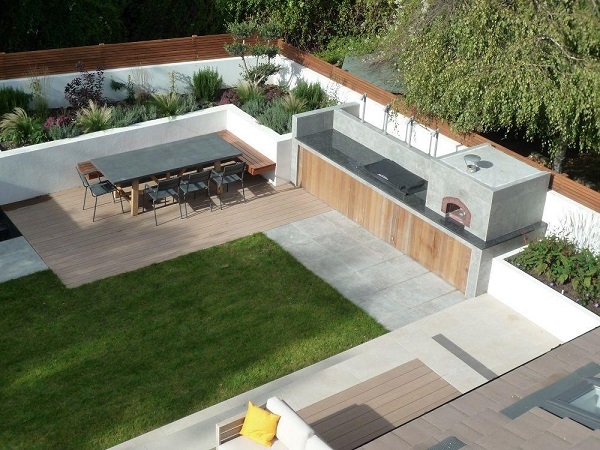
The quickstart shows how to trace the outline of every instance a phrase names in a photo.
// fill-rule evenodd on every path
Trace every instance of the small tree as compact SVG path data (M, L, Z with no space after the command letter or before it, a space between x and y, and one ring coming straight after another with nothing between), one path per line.
M279 53L280 49L274 42L281 36L281 25L275 21L271 21L261 24L253 20L249 20L244 22L232 22L227 24L227 30L234 37L234 42L230 44L225 44L224 48L230 55L242 58L243 79L252 83L260 85L264 85L268 77L276 73L280 70L281 66L277 65L272 62L273 58ZM248 63L246 57L250 55L256 57L256 63L252 68ZM246 41L255 34L259 37L255 44L250 44Z

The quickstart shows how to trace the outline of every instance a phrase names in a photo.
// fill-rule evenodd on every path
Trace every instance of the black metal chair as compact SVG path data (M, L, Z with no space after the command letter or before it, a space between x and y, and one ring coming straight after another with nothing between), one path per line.
M93 218L93 222L95 221L95 217L98 199L101 196L107 194L111 194L115 192L118 192L118 188L111 183L110 181L99 178L98 177L99 181L95 183L90 183L86 176L77 170L79 176L85 189L84 194L83 210L85 210L85 206L87 194L88 189L91 194L95 199L94 206ZM124 214L124 210L122 202L122 197L120 194L119 197L122 211ZM113 203L117 201L113 195L113 197Z
M187 206L187 194L193 193L194 200L196 197L196 193L199 191L206 191L206 197L209 198L211 212L213 209L212 201L210 199L210 180L212 174L210 170L206 170L199 172L190 174L181 180L179 187L180 196L184 205L186 219L188 215Z
M143 201L145 201L145 196L148 195L152 200L155 222L156 226L158 226L156 211L156 203L164 199L166 204L166 198L172 197L175 202L175 199L179 200L179 193L180 177L174 177L164 180L159 180L157 186L150 186L146 184L143 193ZM182 217L181 206L181 202L179 202L180 217Z
M222 210L222 196L223 186L228 191L229 184L239 181L241 183L244 202L246 202L244 187L244 182L245 162L240 162L232 164L223 167L221 172L217 172L213 168L212 173L212 180L217 184L217 192L220 203L220 207Z

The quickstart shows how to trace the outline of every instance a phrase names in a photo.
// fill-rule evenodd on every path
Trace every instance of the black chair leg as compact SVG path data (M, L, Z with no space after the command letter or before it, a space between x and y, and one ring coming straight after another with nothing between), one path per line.
M81 209L85 210L85 205L86 201L87 193L88 188L86 187L85 187L84 191L84 195L83 208Z
M93 215L93 222L95 221L95 217L97 205L98 198L96 195L95 200Z
M153 208L155 221L155 225L158 226L156 211L156 205L154 200L153 202Z

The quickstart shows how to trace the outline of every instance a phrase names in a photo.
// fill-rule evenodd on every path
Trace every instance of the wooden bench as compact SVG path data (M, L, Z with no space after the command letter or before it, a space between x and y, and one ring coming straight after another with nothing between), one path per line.
M242 155L237 159L246 163L248 173L252 175L257 175L275 170L276 165L277 164L241 140L236 136L228 131L222 131L218 133L220 137L241 151Z
M77 163L77 169L81 174L86 176L89 180L101 177L102 173L89 161L85 161Z

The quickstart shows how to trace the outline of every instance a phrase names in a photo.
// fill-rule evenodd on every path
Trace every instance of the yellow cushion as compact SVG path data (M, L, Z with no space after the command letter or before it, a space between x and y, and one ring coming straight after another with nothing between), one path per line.
M270 447L275 436L280 416L272 413L249 402L247 412L240 434L260 444Z

